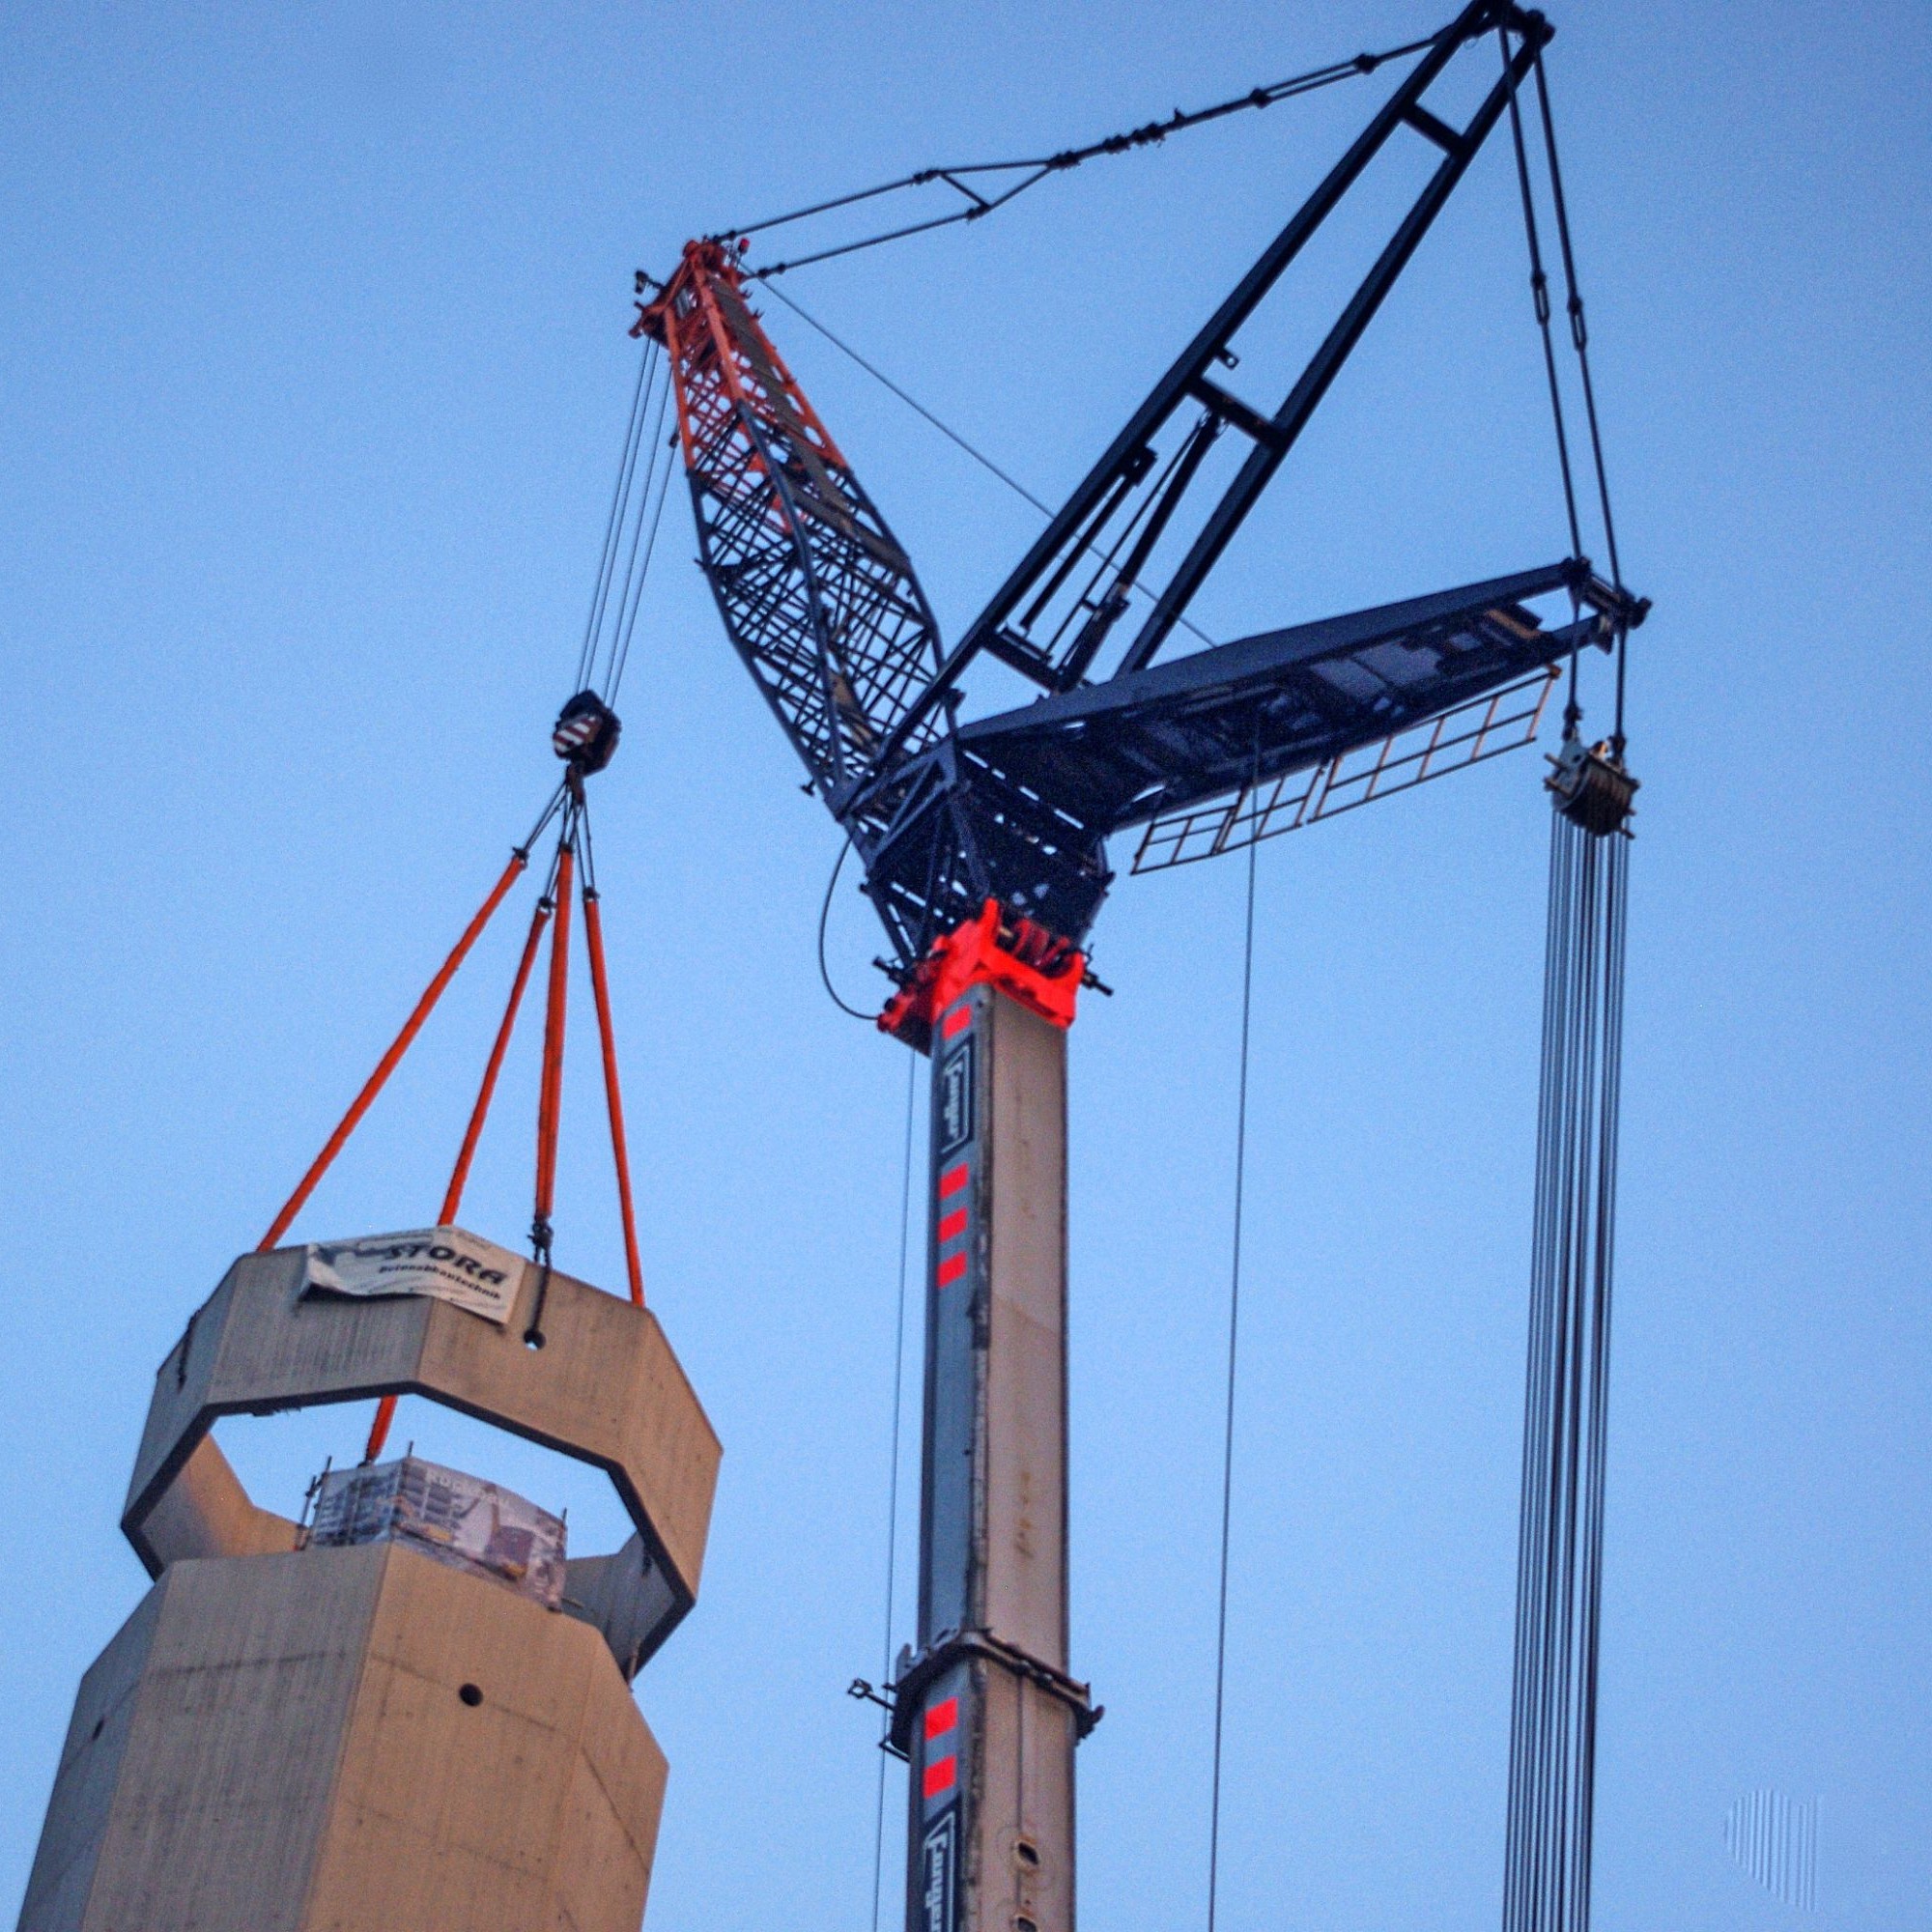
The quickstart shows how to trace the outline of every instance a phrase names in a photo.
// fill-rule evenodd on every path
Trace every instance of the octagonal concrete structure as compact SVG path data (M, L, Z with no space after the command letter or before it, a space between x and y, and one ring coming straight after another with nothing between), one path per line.
M427 1295L362 1299L304 1293L306 1248L298 1246L240 1257L159 1369L122 1523L151 1576L178 1557L252 1554L293 1548L297 1526L251 1504L209 1433L218 1418L415 1392L606 1471L639 1534L614 1556L573 1561L570 1598L580 1606L593 1601L626 1672L634 1672L690 1608L696 1595L720 1454L719 1444L653 1314L555 1270L544 1288L541 1350L523 1342L539 1286L539 1269L527 1264L503 1326Z
M239 1259L159 1370L122 1525L156 1582L82 1682L18 1926L26 1932L632 1932L640 1927L666 1783L666 1761L629 1692L629 1680L696 1599L720 1446L653 1316L574 1278L526 1267L506 1325L422 1295L366 1299L304 1293L306 1250L297 1247ZM637 1531L619 1551L569 1561L561 1615L482 1572L453 1568L397 1542L308 1548L297 1523L252 1503L210 1433L218 1418L389 1394L415 1392L607 1471ZM541 1292L543 1348L524 1343Z

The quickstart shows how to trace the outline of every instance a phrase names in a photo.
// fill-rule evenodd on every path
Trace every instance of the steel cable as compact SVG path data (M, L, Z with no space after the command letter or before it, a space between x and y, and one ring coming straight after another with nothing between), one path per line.
M767 290L865 372L1049 521L1055 513L1048 505L898 384L785 293L767 282ZM1177 621L1205 644L1211 646L1217 641L1182 613ZM1127 586L1158 605L1159 596L1134 578L1126 578ZM1097 545L1088 539L1079 546L1088 554L1100 555Z
M822 982L827 995L838 1009L849 1016L870 1023L874 1021L876 1016L851 1005L840 996L832 982L826 956L826 933L833 895L845 859L852 847L852 838L849 831L841 845L830 876L821 904L817 933L817 961Z
M1544 61L1539 51L1535 64L1539 106L1560 248L1566 281L1567 307L1583 397L1612 583L1621 592L1623 582L1599 418L1588 354L1588 329L1577 271L1558 156L1549 91ZM1625 736L1624 722L1628 632L1622 628L1617 639L1613 745L1621 754Z
M743 226L716 231L710 241L739 239L849 207L940 183L961 195L968 205L935 217L909 222L855 242L834 245L789 261L764 265L749 271L753 278L771 278L796 268L866 250L893 241L980 218L1005 206L1051 175L1066 172L1092 158L1161 144L1172 135L1250 109L1258 109L1372 72L1388 61L1421 51L1435 43L1433 36L1376 53L1366 52L1248 92L1205 108L1184 112L1177 108L1171 117L1049 156L928 167L908 175ZM983 194L966 183L973 178L1017 174L1023 178L1009 187Z
M1258 839L1248 845L1234 1206L1225 1404L1215 1677L1210 1792L1210 1830L1207 1932L1214 1932L1217 1913L1227 1643L1236 1407L1245 1179Z
M1589 830L1566 816L1558 804L1552 821L1525 1410L1503 1917L1504 1932L1586 1932L1589 1924L1602 1598L1602 1564L1627 915L1628 835Z
M1590 1918L1603 1580L1603 1543L1627 921L1628 837L1620 811L1592 823L1581 792L1553 798L1524 1422L1502 1921L1505 1932L1587 1932ZM1609 570L1619 591L1623 579L1547 75L1539 56L1535 66L1544 153ZM1536 309L1574 554L1581 554L1581 525L1520 100L1512 87L1509 107ZM1611 764L1581 774L1584 786L1612 770L1622 778L1629 624L1618 621ZM1578 754L1577 661L1573 653L1565 745Z
M896 1545L912 1183L912 1161L917 1072L921 1056L909 1053L902 1152L902 1176L888 1505L882 1685L890 1686L893 1674L893 1648L896 1563ZM871 1932L878 1932L881 1908L887 1754L882 1744L879 1755L875 1811Z
M1580 555L1583 545L1553 340L1548 277L1543 259L1518 90L1513 84L1507 93L1513 146L1530 264L1534 309L1540 332L1558 453L1572 555ZM1507 27L1497 27L1504 72L1510 72L1511 53Z
M651 392L661 361L655 342L647 341L641 355L616 477L573 689L587 689L594 666L635 470L638 451L641 444L642 424L649 412Z
M664 422L672 386L666 356L667 379L658 394L656 420L648 433L649 450L642 487L637 494L637 508L632 524L623 580L617 598L615 619L611 623L606 658L604 702L611 703L642 593L656 533L656 518L648 516L657 476ZM672 465L667 461L663 479L667 488ZM644 544L645 522L650 523L650 543ZM664 493L660 490L657 498L660 515ZM639 548L643 545L643 560L639 566Z
M613 642L603 696L604 703L613 707L627 663L638 616L675 465L668 458L658 489L655 511L651 512L649 533L638 572L636 593L629 598L628 614L622 617L618 634ZM661 437L669 392L667 383L653 437ZM642 526L644 505L640 502L639 527Z
M1563 185L1547 70L1539 51L1534 68L1548 185L1565 281L1566 310L1577 370L1611 582L1620 592L1624 585L1600 420L1588 351L1589 339ZM1511 85L1508 99L1512 135L1531 271L1531 284L1550 402L1573 555L1582 554L1579 508L1552 335L1548 280L1543 258L1518 89ZM1629 624L1619 619L1615 646L1612 749L1620 754L1624 744ZM1579 713L1577 656L1572 653L1568 724L1573 726ZM1510 63L1509 28L1502 24L1497 30L1506 72ZM1573 615L1581 609L1576 593L1572 592Z

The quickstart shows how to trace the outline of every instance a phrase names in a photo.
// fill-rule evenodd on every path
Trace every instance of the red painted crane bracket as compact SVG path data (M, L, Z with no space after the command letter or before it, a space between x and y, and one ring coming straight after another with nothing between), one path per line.
M989 897L980 913L938 940L878 1019L878 1028L923 1052L928 1049L938 1014L974 984L988 982L1025 1008L1065 1030L1072 1024L1086 967L1085 955L1069 942L1033 921L1009 912Z

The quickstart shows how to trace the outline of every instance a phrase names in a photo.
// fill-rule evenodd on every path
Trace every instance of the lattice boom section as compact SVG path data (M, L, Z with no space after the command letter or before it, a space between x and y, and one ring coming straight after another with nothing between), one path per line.
M815 779L834 785L862 775L879 743L920 696L940 661L937 628L910 562L766 336L724 250L716 243L692 243L677 273L639 324L666 342L677 394L681 446L693 493L703 563L730 636ZM927 722L904 747L909 756L932 742L939 726Z
M1151 820L1131 864L1135 875L1183 865L1247 846L1533 743L1550 692L1562 672L1553 666L1374 744L1239 790L1210 804Z

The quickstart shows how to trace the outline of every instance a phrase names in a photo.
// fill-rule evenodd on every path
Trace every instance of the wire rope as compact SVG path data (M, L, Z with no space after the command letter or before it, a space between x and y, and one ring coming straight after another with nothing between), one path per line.
M1514 153L1530 263L1534 310L1539 327L1555 433L1572 554L1581 554L1582 539L1553 338L1548 278L1543 259L1518 90L1513 84L1509 89L1508 99ZM1505 75L1510 71L1511 54L1507 27L1497 27Z
M767 282L766 289L863 370L1049 521L1055 513L1048 505L817 319L786 293ZM1211 647L1217 641L1183 613L1177 621L1204 643ZM1124 579L1128 586L1158 606L1159 596L1136 579ZM1088 554L1101 554L1093 539L1082 539L1079 548Z
M1557 149L1550 95L1544 62L1539 51L1535 64L1539 109L1544 133L1560 252L1566 278L1567 307L1583 397L1612 583L1621 592L1623 582L1601 430L1588 354L1588 331L1577 270ZM1617 639L1613 743L1620 755L1623 748L1628 630L1621 629Z
M617 557L622 548L638 457L659 368L665 365L655 343L646 342L612 496L612 502L580 658L575 689L583 690L590 684L603 633Z
M1591 1913L1607 1411L1627 919L1628 835L1623 823L1594 824L1558 795L1552 820L1508 1795L1503 1918L1505 1932L1587 1932ZM1611 583L1622 591L1621 562L1547 72L1539 53L1534 65L1543 153ZM1579 507L1565 422L1520 108L1513 87L1510 111L1535 296L1575 554L1581 551ZM1619 615L1614 641L1614 724L1608 751L1620 769L1625 749L1629 619ZM1564 736L1574 738L1580 717L1574 652Z
M852 1017L870 1023L874 1021L875 1015L854 1007L841 998L833 984L827 964L825 948L827 924L833 894L846 856L852 848L852 837L848 831L841 846L826 887L819 917L817 938L817 962L822 982L829 997L839 1009Z
M1011 202L1049 176L1069 171L1090 159L1160 144L1173 135L1248 109L1258 109L1372 72L1386 62L1421 51L1435 43L1433 36L1379 52L1364 52L1196 110L1175 110L1173 116L1048 156L928 167L892 181L832 198L745 226L717 230L709 240L739 239L901 192L942 184L961 195L967 205L936 217L912 221L858 241L835 245L788 261L764 265L749 271L753 278L768 280L802 266L848 255L921 233L980 219ZM967 184L971 179L1016 174L1023 178L1011 185L985 195Z
M1550 404L1572 556L1582 554L1582 537L1568 432L1554 345L1548 276L1544 264L1518 88L1513 79L1507 90L1511 130L1530 268L1530 282ZM1571 650L1564 733L1569 736L1580 715L1579 687L1579 650ZM1504 73L1511 74L1511 52L1508 26L1500 23L1497 30ZM1573 622L1581 616L1580 592L1573 585L1570 595Z
M675 465L668 459L658 488L656 507L650 518L650 528L638 577L636 594L630 599L627 616L621 621L619 635L613 641L603 697L606 705L613 705L627 664L638 616ZM661 436L669 391L667 384L653 436ZM639 525L641 528L643 508L640 504Z
M1578 373L1598 500L1612 585L1621 592L1623 580L1600 421L1588 354L1588 333L1563 185L1547 70L1539 51L1533 65L1549 195L1565 281L1566 308ZM1573 555L1582 554L1581 519L1552 333L1552 311L1541 242L1518 87L1512 82L1507 93L1511 129L1531 272L1531 287L1544 357ZM1620 618L1615 642L1613 749L1620 757L1625 744L1625 697L1627 683L1628 623ZM1570 736L1580 717L1577 652L1572 651L1565 730ZM1503 23L1496 29L1506 74L1511 67L1509 27ZM1573 613L1581 611L1579 594L1572 589Z
M656 420L649 434L650 449L642 488L637 493L637 510L632 526L623 580L616 601L616 615L611 626L606 657L606 703L614 694L620 643L628 638L629 626L634 625L637 605L640 602L650 555L646 549L641 570L638 562L656 479L663 425L672 385L668 377L659 392ZM651 541L654 548L656 525L651 519ZM670 465L667 463L665 476L668 484Z
M903 1399L903 1378L912 1188L911 1179L918 1055L908 1055L903 1144L895 1336L894 1350L894 1381L887 1515L887 1543L882 1685L890 1685L893 1673L892 1644L895 1604L896 1544ZM875 1806L871 1932L878 1932L881 1912L887 1753L880 1748Z
M627 665L675 462L668 454L664 431L674 385L668 358L655 341L647 341L640 358L577 668L574 691L584 691L600 685L602 702L612 707ZM597 675L600 657L604 667L601 679Z
M1229 1310L1210 1797L1208 1886L1207 1907L1207 1932L1214 1932L1217 1914L1233 1484L1246 1154L1258 839L1248 845L1233 1234Z
M640 356L611 502L578 664L576 689L583 689L588 678L605 598L608 594L609 578L629 476L634 469L637 441L644 411L646 375L654 373L655 343L646 341Z
M1621 827L1603 832L1574 821L1559 806L1552 818L1525 1405L1503 1908L1504 1932L1588 1932L1593 1844L1606 1438L1627 922L1629 838Z
M768 290L824 338L981 467L1048 519L1054 514L1051 507L914 397L781 290L768 285Z

